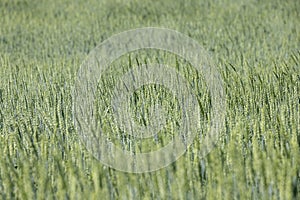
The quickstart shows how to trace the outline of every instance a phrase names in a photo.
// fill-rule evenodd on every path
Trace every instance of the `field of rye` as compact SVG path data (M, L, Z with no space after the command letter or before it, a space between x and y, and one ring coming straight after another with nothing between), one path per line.
M171 1L105 0L101 1L67 0L0 0L0 199L284 199L300 199L300 12L300 2L296 0L240 0L216 0L208 1L185 0ZM91 50L113 34L140 27L160 27L176 30L196 40L211 56L222 78L226 101L226 118L216 146L206 157L199 157L201 134L205 134L210 102L205 84L196 85L193 89L201 106L202 128L192 144L178 160L170 165L154 172L137 174L122 172L108 167L93 157L81 142L74 121L72 90L77 76L78 69ZM159 60L177 68L183 76L192 84L195 80L202 83L201 76L191 69L189 65L175 56L156 51L149 51L151 56L143 51L132 53L119 59L99 82L97 106L100 115L107 106L112 85L125 70L138 63L154 63ZM150 85L136 92L131 102L132 112L147 124L148 116L139 116L142 105L149 106L155 101L159 101L168 112L168 119L172 124L181 117L175 109L176 103L170 92L162 87ZM156 144L152 139L143 143L142 151L152 151L158 149L171 140L172 136L176 130L171 125L162 131ZM109 115L100 120L115 144L127 148L127 143L118 136L118 131L111 125L112 119Z

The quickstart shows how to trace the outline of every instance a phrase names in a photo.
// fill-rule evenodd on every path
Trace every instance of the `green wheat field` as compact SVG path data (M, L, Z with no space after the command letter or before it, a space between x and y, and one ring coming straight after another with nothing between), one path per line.
M88 1L82 0L0 0L0 199L284 199L300 199L300 2L296 0L214 0L210 1L200 0L157 1L119 0ZM119 78L132 67L140 64L157 63L167 63L172 66L187 80L201 107L201 129L190 147L177 161L164 168L153 172L136 174L119 171L109 167L94 158L81 141L74 120L72 92L80 65L92 50L103 41L114 34L139 27L158 27L176 30L196 40L210 55L222 78L226 101L226 118L215 148L206 157L200 157L201 145L201 136L205 135L210 117L210 95L200 73L182 59L170 54L154 50L134 52L117 59L99 80L95 108L106 135L116 146L136 153L154 151L171 142L178 129L178 122L183 118L178 111L178 101L169 90L161 86L146 85L135 92L130 101L130 107L137 123L147 126L150 122L148 111L155 101L160 103L167 114L166 126L160 131L157 138L150 138L143 141L138 141L121 133L114 121L110 105L111 91ZM102 117L103 112L109 113Z

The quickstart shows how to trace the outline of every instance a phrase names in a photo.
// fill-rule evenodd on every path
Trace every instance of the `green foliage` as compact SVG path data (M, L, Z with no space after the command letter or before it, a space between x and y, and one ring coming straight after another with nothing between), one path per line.
M0 199L182 199L300 199L300 48L300 30L299 15L300 5L297 0L278 1L234 0L214 1L149 1L130 0L126 1L85 1L81 0L53 1L1 0L0 5L0 188ZM72 101L72 90L78 68L86 56L97 44L115 33L133 28L155 26L175 29L195 39L209 51L222 76L226 93L226 117L225 128L215 149L204 158L200 158L200 134L184 155L173 164L155 172L140 174L123 173L109 168L94 159L81 143L73 124ZM176 109L177 102L167 90L149 85L136 92L136 99L132 99L131 105L139 123L147 123L147 115L140 115L143 111L140 106L143 101L149 106L155 96L159 99L167 112L170 123L161 135L161 143L168 142L177 129L171 123L181 119ZM158 57L135 53L120 59L99 83L99 94L105 94L105 99L98 98L98 110L104 109L109 102L109 93L117 78L128 69L128 64L156 62ZM198 94L202 110L204 132L209 110L209 97L200 75L196 73L183 61L171 55L159 58L177 69L190 83L194 93ZM141 152L155 149L161 147L151 140L142 143ZM102 119L109 133L119 132L111 123L110 115ZM120 138L112 136L112 140L117 143Z

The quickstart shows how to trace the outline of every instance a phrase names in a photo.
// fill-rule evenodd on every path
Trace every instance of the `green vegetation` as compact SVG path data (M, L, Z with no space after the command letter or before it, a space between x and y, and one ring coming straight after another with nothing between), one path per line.
M300 3L296 0L268 0L264 1L254 0L194 1L190 0L174 1L143 1L133 0L123 1L115 0L111 1L57 0L0 0L0 184L0 199L179 199L300 199L300 193L300 13ZM92 49L99 43L113 34L130 29L147 26L164 27L179 31L198 41L211 55L222 76L226 93L226 123L217 146L204 158L198 157L200 149L198 137L183 156L171 165L155 172L139 174L124 173L107 167L94 158L81 143L73 123L72 103L72 90L80 64ZM163 130L160 141L170 141L170 137L175 129L172 123L180 118L175 109L176 101L167 90L149 85L135 93L136 99L132 99L133 110L138 118L145 118L147 123L147 116L139 116L140 102L152 103L151 94L157 93L168 114L171 123ZM108 75L101 92L108 93L113 83L129 63L146 62L145 54L135 54L119 59L123 67L119 72L117 62ZM173 56L166 56L161 60L170 64L177 64L178 69L191 83L200 77L182 61L177 61ZM204 110L201 116L206 119L205 113L209 111L209 102L204 83L194 88L194 92L201 94L198 99ZM143 151L153 150L160 147L151 140L143 143ZM103 119L108 130L112 129L109 116ZM98 109L101 110L107 99L99 99ZM120 138L116 137L112 140L117 143ZM148 62L156 61L150 57Z

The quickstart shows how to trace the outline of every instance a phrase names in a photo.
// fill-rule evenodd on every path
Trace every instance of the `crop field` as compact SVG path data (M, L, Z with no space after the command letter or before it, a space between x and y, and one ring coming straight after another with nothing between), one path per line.
M130 0L89 0L0 0L0 199L284 199L300 199L300 1L296 0L211 0L146 1ZM111 96L114 87L123 74L133 67L158 63L167 64L178 72L188 83L199 104L199 128L192 143L181 156L169 165L154 171L142 173L129 173L108 166L94 157L81 140L74 112L74 88L80 67L91 51L108 38L117 33L143 27L157 27L175 30L195 40L207 51L220 75L224 91L225 118L214 148L205 156L201 155L201 139L208 133L211 110L211 96L202 74L194 69L192 65L176 55L158 50L141 50L128 53L112 63L99 79L94 101L96 121L101 125L104 135L117 147L135 154L159 150L177 136L180 122L185 117L178 110L180 102L171 91L161 85L149 84L139 88L130 98L129 109L137 124L148 126L153 122L150 114L154 104L159 104L166 114L165 126L155 136L142 140L126 135L114 119Z

